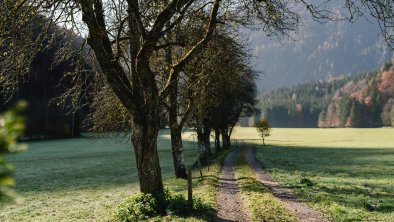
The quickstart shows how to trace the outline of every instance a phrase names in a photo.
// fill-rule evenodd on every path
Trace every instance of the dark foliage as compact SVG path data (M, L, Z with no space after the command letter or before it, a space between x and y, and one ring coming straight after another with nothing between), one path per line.
M7 53L0 58L0 77L1 81L0 88L2 95L0 95L0 111L5 110L17 101L23 99L28 103L28 107L23 113L26 117L26 123L25 138L32 139L42 139L55 138L76 137L80 135L80 126L81 114L66 108L71 105L71 101L67 101L63 103L55 102L55 99L62 96L68 87L71 87L72 80L67 78L67 74L76 70L76 62L79 56L81 41L68 31L54 25L49 25L45 20L38 16L30 19L35 22L28 28L20 30L21 34L28 33L34 34L26 34L37 40L38 44L33 46L25 39L21 38L20 41L12 42L4 41L1 45ZM31 54L29 58L24 57L23 65L14 61L19 54L27 54L29 49ZM9 79L13 75L15 80L10 83ZM21 74L22 70L25 70L26 74Z

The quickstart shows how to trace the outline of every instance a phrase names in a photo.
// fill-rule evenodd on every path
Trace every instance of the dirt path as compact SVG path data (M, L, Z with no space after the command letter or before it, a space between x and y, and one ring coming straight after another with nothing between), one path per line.
M255 161L253 154L253 148L250 146L248 150L247 159L248 163L255 172L257 176L258 180L270 189L274 196L281 200L286 208L295 216L298 221L303 222L327 222L330 220L325 219L322 214L310 208L293 194L291 191L280 186L278 182L274 181L266 172L262 170L260 165Z
M234 150L227 156L224 162L221 173L219 181L219 193L217 201L218 207L217 222L229 222L236 221L245 222L250 221L249 217L244 208L244 205L241 197L239 191L234 175L233 168L236 156L238 152Z

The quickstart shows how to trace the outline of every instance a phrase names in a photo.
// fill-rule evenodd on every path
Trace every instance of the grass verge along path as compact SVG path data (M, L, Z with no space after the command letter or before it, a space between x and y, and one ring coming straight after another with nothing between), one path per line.
M245 203L250 212L251 216L251 220L257 222L263 221L278 222L296 222L295 218L287 211L285 207L270 191L270 190L256 179L256 175L249 166L246 160L246 152L247 150L244 146L240 154L236 159L236 163L234 168L235 172L235 177L240 190L240 192Z
M270 189L273 195L280 200L288 211L293 215L294 215L297 221L308 222L324 222L328 221L318 212L309 207L292 193L291 191L280 186L278 182L273 180L270 175L263 171L258 163L255 161L253 153L253 147L249 146L247 155L247 159L248 163L253 170L255 172L259 182L260 182Z

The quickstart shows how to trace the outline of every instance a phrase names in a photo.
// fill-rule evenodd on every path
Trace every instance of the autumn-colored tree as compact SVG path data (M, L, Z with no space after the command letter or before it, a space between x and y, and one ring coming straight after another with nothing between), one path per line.
M269 135L270 137L272 129L267 119L262 119L264 120L260 120L256 125L256 129L260 134L263 140L263 144L265 147L265 140Z

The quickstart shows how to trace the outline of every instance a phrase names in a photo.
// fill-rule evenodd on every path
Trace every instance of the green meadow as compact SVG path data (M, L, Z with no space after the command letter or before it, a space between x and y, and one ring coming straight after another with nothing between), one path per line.
M235 132L234 139L254 145L256 158L268 172L284 186L294 191L298 196L307 201L309 205L319 210L334 221L394 221L394 128L364 129L273 129L272 136L267 139L267 146L261 146L262 142L258 137L256 130L252 128L240 128Z
M334 221L394 221L394 128L369 129L273 129L272 136L266 140L267 146L261 146L262 142L254 128L236 128L233 137L233 144L247 143L254 146L256 158L268 172L284 186L290 189L314 208L319 210ZM134 154L127 136L117 137L107 136L103 138L82 137L78 139L45 141L28 143L29 150L16 154L7 156L7 160L14 165L16 184L15 188L16 198L14 203L0 206L0 221L112 221L115 207L129 195L139 191L135 165ZM278 204L265 188L256 183L250 170L245 167L245 162L238 160L235 174L245 176L239 183L242 191L247 198L254 217L264 217L269 218L278 212L268 209L264 214L258 209L266 209L253 203L273 203ZM159 137L159 153L165 185L177 193L186 194L186 181L173 178L173 169L168 130L162 130ZM199 181L199 172L194 172L194 194L200 197L212 207L215 207L216 186L220 167L216 164L203 171L205 179ZM194 162L197 155L197 147L191 132L184 134L185 161L189 166ZM175 221L207 221L206 216L197 216L186 218L167 217L160 220Z
M14 203L0 206L0 221L110 221L113 217L113 212L120 202L130 195L139 191L137 174L135 163L134 153L127 136L106 136L102 138L85 137L77 139L55 140L35 142L28 143L28 150L17 154L7 156L7 160L14 165L16 184L15 188L16 198ZM159 153L165 185L175 192L186 194L187 185L185 180L173 178L173 165L170 147L170 140L169 130L162 130L159 137ZM203 198L210 204L214 204L213 186L207 180L201 183L195 178L194 183L194 193ZM184 152L187 165L191 164L196 160L197 150L191 133L185 133ZM217 174L220 168L211 167L209 172L204 171L205 175L209 173ZM187 219L193 221L202 220L196 217ZM167 220L178 220L173 217Z

